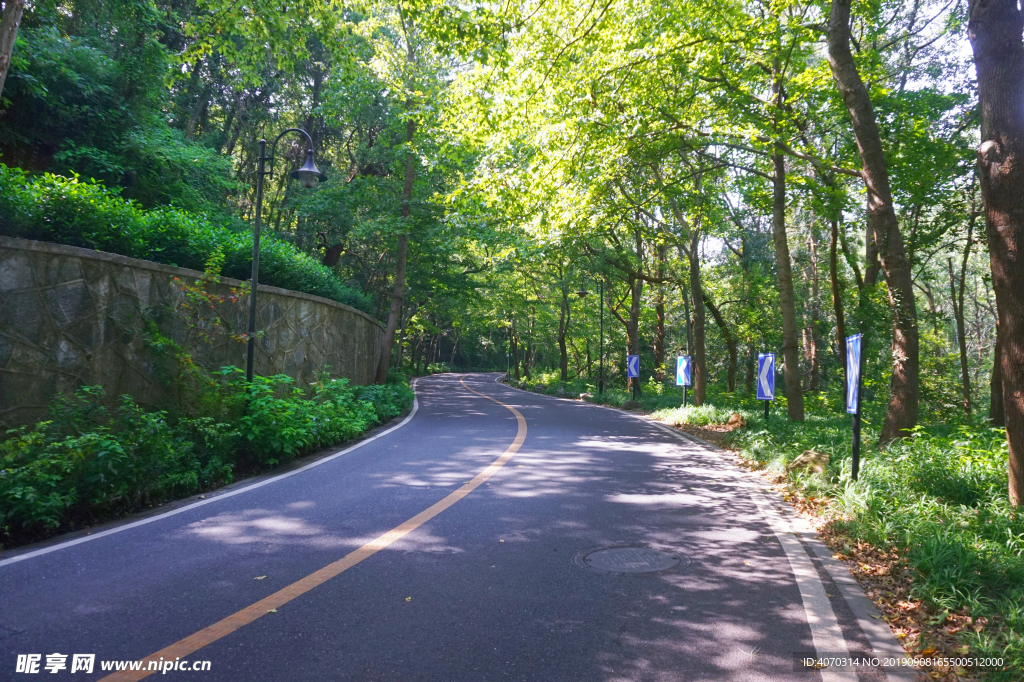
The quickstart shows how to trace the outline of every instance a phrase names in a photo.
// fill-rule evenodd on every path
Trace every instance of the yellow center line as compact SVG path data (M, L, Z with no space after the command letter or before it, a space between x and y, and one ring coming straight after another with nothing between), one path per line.
M526 438L527 424L522 414L513 407L469 387L464 380L459 379L463 387L508 409L515 415L518 425L516 437L503 454L472 479L435 504L335 562L330 564L235 613L146 657L140 671L119 671L105 677L101 681L117 681L140 680L157 671L146 670L150 661L169 660L184 658L239 629L333 578L402 538L462 499L494 475L519 450Z

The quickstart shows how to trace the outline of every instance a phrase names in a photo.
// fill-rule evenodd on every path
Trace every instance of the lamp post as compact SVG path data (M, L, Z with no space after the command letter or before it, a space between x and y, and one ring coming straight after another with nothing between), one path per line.
M313 142L308 133L301 128L289 128L280 133L271 145L271 154L266 156L267 143L265 139L259 139L259 148L257 189L255 210L254 237L251 277L250 305L248 325L246 371L247 382L252 382L254 370L255 326L256 320L259 260L264 177L273 175L274 157L277 142L288 132L297 132L302 134L308 142L306 158L302 167L290 173L290 177L296 179L306 188L312 188L317 182L326 180L326 176L317 169L313 157ZM270 171L266 170L266 161L270 161Z

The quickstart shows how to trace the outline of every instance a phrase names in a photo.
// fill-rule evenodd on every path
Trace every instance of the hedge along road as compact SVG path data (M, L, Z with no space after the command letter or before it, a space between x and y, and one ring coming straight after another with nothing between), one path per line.
M864 612L864 595L832 574L769 499L720 454L618 411L516 391L480 375L439 375L417 383L418 408L402 425L327 462L75 544L57 545L37 554L0 555L0 679L32 679L15 672L17 654L70 654L88 652L98 660L210 660L209 672L169 672L175 679L258 680L825 680L886 679L880 670L795 672L795 652L884 654L896 650ZM674 566L657 572L633 573L638 555L618 555L620 571L602 572L594 548L646 547ZM93 676L76 673L74 679L101 679L98 662Z

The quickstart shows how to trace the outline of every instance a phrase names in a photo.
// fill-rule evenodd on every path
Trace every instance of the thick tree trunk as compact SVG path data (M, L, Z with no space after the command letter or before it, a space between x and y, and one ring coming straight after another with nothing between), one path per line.
M833 310L836 323L835 329L836 333L836 348L840 363L844 387L847 380L846 371L847 371L845 355L845 338L846 334L844 308L842 298L841 284L838 271L838 260L839 224L836 218L831 219L831 233L829 258L830 262L830 281L833 305Z
M736 391L736 386L738 357L737 346L735 338L729 329L720 311L706 294L703 295L704 301L707 308L711 313L722 334L727 346L729 358L727 374L727 391L731 393Z
M2 18L0 18L0 96L2 96L4 85L9 68L13 49L25 5L25 0L5 0Z
M1024 503L1024 292L1024 148L1024 16L1015 0L971 0L968 29L975 59L981 117L981 143L978 150L978 163L986 221L986 230L998 317L999 355L1005 425L1008 439L1009 498L1013 506Z
M851 0L833 0L829 19L828 34L829 63L836 83L849 113L862 163L862 175L868 194L867 218L869 232L878 248L878 254L885 277L893 316L893 367L888 408L880 439L884 443L905 435L907 430L917 425L919 392L919 334L910 262L906 256L900 228L893 207L886 161L869 93L860 76L850 50L850 14Z
M796 318L794 290L785 216L786 189L785 180L785 162L781 151L777 150L773 153L774 176L773 209L773 235L777 265L777 276L783 325L783 353L788 415L791 420L803 422L804 416L803 394L800 373L798 333Z
M408 246L408 235L404 233L399 236L395 280L392 293L390 310L381 348L380 358L376 374L376 383L381 384L386 383L397 326L401 313L404 293ZM407 229L408 220L410 215L413 183L415 172L415 155L407 150L401 212L403 220L403 229ZM406 122L406 143L411 145L415 132L415 122L411 119Z
M701 226L699 219L694 221L690 237L690 250L689 267L691 300L693 304L692 317L693 350L692 354L693 388L693 405L700 406L705 402L708 377L706 355L706 317L701 276L699 253L701 236L700 231Z

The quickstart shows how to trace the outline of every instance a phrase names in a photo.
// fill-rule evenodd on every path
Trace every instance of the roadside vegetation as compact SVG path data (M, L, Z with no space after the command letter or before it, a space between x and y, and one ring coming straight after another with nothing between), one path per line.
M0 443L0 549L127 514L163 502L221 486L242 477L270 470L316 450L349 440L411 408L413 393L402 377L396 376L387 384L353 388L346 380L324 377L306 389L299 389L289 376L256 377L250 385L239 368L227 367L211 374L190 366L187 401L168 410L146 410L124 395L113 410L106 408L102 386L83 386L71 396L59 396L50 407L50 419L12 431Z

